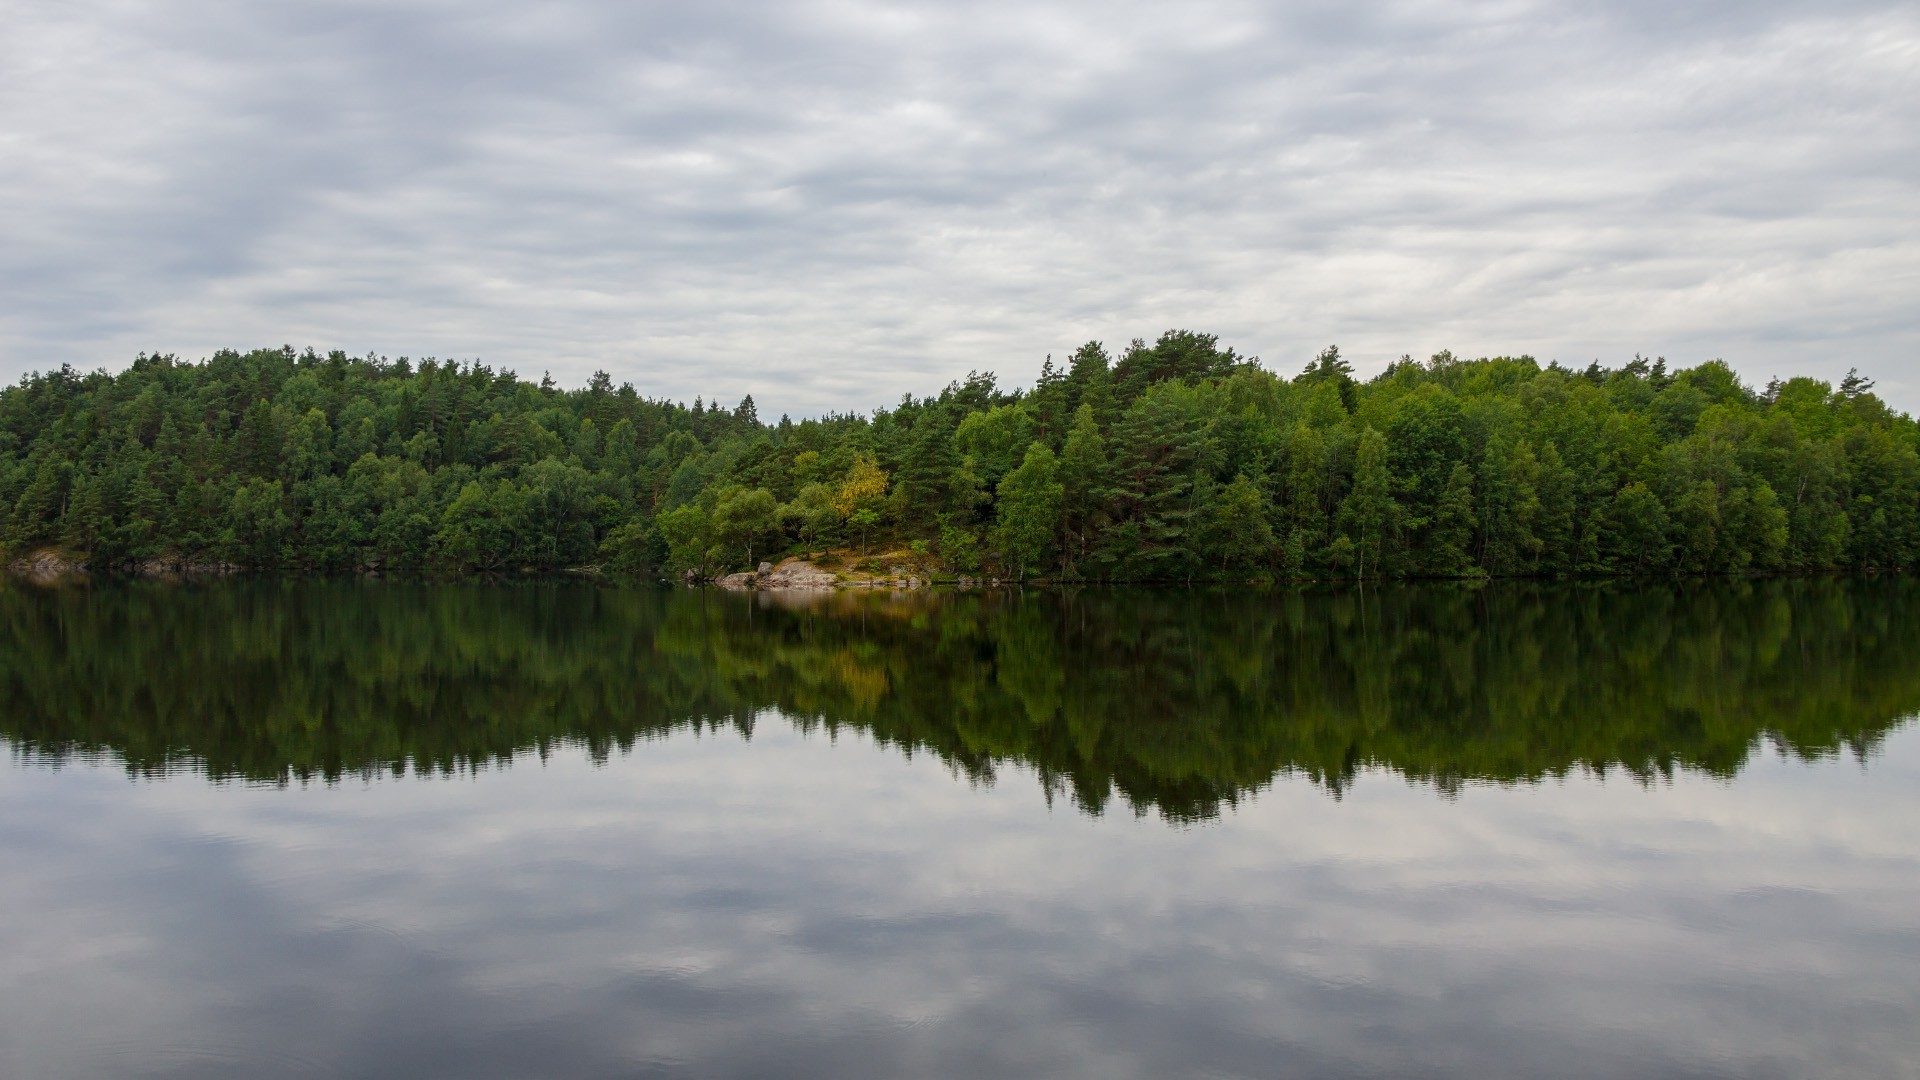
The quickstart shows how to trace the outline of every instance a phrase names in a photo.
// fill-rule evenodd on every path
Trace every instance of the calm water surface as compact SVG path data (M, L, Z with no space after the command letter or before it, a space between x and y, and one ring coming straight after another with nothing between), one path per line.
M1150 591L780 598L582 587L230 582L0 589L0 1077L790 1077L1005 1076L1920 1077L1920 587L1886 578L1563 588L1512 586L1250 594Z

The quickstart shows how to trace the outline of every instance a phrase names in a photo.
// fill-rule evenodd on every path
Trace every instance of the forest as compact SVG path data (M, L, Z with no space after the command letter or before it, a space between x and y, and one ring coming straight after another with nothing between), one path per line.
M579 570L708 578L784 555L832 551L910 561L931 573L1065 581L1217 581L1695 574L1912 568L1920 551L1920 427L1883 403L1857 373L1835 386L1806 377L1750 388L1722 361L1671 371L1663 358L1576 369L1523 357L1401 359L1364 381L1333 347L1289 379L1197 332L1171 331L1112 355L1098 342L1042 366L1034 387L1004 389L990 372L868 414L763 421L750 395L732 407L651 399L601 373L575 390L470 363L274 349L219 353L199 363L145 353L118 374L61 367L0 390L0 554L12 562L49 553L102 570L215 565L320 572L368 570L439 576Z

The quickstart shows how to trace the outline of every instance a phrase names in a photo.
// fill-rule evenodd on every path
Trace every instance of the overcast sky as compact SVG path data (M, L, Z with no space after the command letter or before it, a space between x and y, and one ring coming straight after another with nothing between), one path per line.
M1397 3L930 3L812 2L601 3L12 0L0 40L0 377L67 363L118 368L143 349L199 358L220 347L278 345L473 359L578 385L597 367L655 397L757 398L764 415L874 408L982 368L1028 385L1044 355L1181 327L1207 331L1289 375L1330 342L1370 373L1402 353L1516 354L1618 365L1639 352L1687 365L1723 356L1752 381L1801 372L1835 379L1857 365L1897 407L1920 412L1920 7L1878 2Z

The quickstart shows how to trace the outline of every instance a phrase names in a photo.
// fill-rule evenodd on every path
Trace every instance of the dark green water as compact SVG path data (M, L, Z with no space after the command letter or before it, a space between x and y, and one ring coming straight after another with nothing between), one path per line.
M1906 578L1267 593L1110 590L1058 593L767 596L546 586L258 582L0 588L0 821L0 1076L1920 1076L1920 735L1920 586Z

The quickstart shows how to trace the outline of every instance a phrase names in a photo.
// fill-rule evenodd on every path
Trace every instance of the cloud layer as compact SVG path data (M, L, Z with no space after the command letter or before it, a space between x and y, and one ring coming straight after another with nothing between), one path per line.
M1899 407L1920 407L1920 17L1905 3L1497 4L1013 3L894 5L855 0L683 5L464 2L182 4L95 0L25 5L0 45L0 376L60 364L119 366L141 348L199 356L219 347L279 344L469 358L576 383L599 367L655 396L757 397L765 413L871 408L981 367L1025 383L1045 353L1182 326L1211 331L1287 373L1332 340L1367 367L1440 349L1620 363L1638 350L1688 364L1722 355L1750 377L1863 369Z

